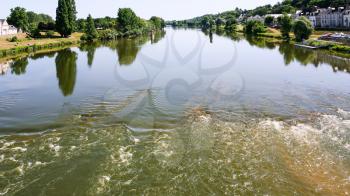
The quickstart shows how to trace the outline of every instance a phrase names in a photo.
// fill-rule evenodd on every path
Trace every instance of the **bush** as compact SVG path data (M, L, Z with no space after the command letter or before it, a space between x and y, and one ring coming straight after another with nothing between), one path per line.
M27 36L31 38L40 38L41 36L40 30L37 28L30 28L28 32L27 31Z
M259 21L254 21L254 20L252 21L248 21L247 25L246 23L245 32L246 34L250 34L257 35L257 34L266 32L266 28L263 24L263 23Z
M265 19L264 24L267 26L272 26L274 21L274 17L270 16L267 16Z
M116 31L114 30L109 29L105 30L102 30L98 31L98 35L99 39L104 40L114 40L118 38L119 37L119 33Z
M8 41L11 42L18 42L19 41L17 37L18 36L14 36L10 38L5 39Z
M231 18L227 20L225 24L225 30L229 32L235 32L237 28L237 22L235 18Z
M342 52L350 53L350 47L349 46L339 45L334 45L329 48L332 50Z
M50 30L46 32L46 37L50 38L54 37L55 32Z

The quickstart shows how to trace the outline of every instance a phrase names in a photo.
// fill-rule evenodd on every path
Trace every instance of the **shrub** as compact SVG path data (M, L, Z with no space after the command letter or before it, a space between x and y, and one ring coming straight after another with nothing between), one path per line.
M99 36L98 37L102 40L113 40L118 38L119 37L119 33L117 31L109 29L105 30L102 30L98 31Z
M19 41L17 37L18 36L14 36L10 38L5 39L8 41L11 42L18 42Z
M55 32L50 30L46 32L46 37L50 38L54 37Z
M263 24L263 23L259 21L254 21L254 20L252 21L248 21L247 25L246 23L245 32L247 34L252 34L257 35L257 34L266 32L266 28Z
M264 24L267 26L272 26L274 21L274 17L270 16L267 16L265 19Z

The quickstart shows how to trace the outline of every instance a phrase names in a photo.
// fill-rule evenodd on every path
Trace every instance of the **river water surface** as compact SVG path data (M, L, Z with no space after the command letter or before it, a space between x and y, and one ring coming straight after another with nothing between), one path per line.
M288 44L277 44L265 39L209 35L197 30L167 28L163 33L158 33L153 36L84 45L63 50L0 62L0 195L212 195L350 195L350 60L332 55L323 51L313 51L295 47Z

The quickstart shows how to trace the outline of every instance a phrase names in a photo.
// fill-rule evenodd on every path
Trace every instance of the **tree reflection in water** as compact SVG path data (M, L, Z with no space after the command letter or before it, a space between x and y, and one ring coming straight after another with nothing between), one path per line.
M59 88L60 88L63 95L66 96L72 95L74 90L76 80L77 70L77 53L73 51L70 50L72 49L65 49L63 50L58 52L58 56L57 54L55 61L56 65L56 74L59 84Z
M116 48L118 56L118 60L120 65L130 65L134 62L141 47L140 47L148 41L148 37L146 36L142 36L137 38L131 39L119 39L116 44Z
M283 55L285 64L288 65L295 61L296 61L305 66L312 65L317 67L321 64L327 64L332 67L334 72L341 71L345 72L350 73L350 59L346 58L343 58L335 56L331 52L324 50L314 50L293 46L295 45L285 42L280 43L280 42L273 39L267 38L259 38L250 36L246 36L246 39L250 45L255 46L266 49L274 49L278 46L278 51Z
M294 61L296 61L306 66L309 65L313 65L317 67L321 64L327 64L331 66L332 66L334 72L341 71L342 71L350 73L350 59L345 58L337 57L331 54L330 52L321 50L312 50L304 48L296 47L291 44L286 43L282 43L279 47L279 51L284 57L285 64L288 65Z
M101 43L99 42L91 42L93 43L82 44L79 48L79 50L83 52L87 52L87 62L89 67L91 68L92 65L94 60L95 53L97 48L101 46Z
M11 73L17 75L21 75L26 73L26 69L28 64L28 57L23 57L25 58L19 58L14 60L11 65Z

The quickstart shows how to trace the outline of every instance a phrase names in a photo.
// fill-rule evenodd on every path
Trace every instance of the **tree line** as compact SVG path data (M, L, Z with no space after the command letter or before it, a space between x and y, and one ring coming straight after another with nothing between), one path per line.
M108 17L94 19L90 14L86 19L77 19L77 10L75 0L58 0L58 5L56 11L56 15L55 22L49 15L43 14L37 14L20 7L16 7L12 9L10 14L7 18L8 23L20 29L24 32L26 32L29 37L37 38L42 37L41 32L46 31L48 37L52 37L54 33L53 31L57 31L61 37L68 37L75 32L83 32L82 40L107 39L115 39L116 37L129 36L136 36L145 33L163 29L165 26L165 22L162 18L154 16L147 20L140 18L129 8L119 8L116 18Z

